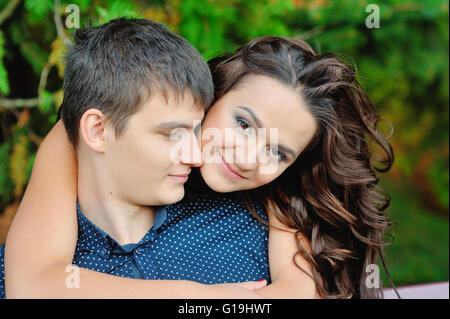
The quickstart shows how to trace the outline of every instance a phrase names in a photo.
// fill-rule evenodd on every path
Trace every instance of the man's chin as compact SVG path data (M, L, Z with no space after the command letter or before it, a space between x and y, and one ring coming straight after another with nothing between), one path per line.
M175 189L168 190L167 193L162 195L161 198L164 198L165 204L163 205L168 205L173 204L177 202L182 200L185 194L184 186L180 186L182 187L178 187Z

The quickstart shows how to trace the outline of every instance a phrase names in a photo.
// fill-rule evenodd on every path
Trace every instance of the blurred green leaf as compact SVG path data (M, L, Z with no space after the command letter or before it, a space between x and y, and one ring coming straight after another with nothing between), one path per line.
M12 145L11 141L7 141L0 145L0 196L2 204L6 204L12 200L12 195L14 187L14 184L10 176L9 171L9 158L11 150L11 145Z
M35 21L39 19L43 19L46 15L48 13L53 9L54 5L52 0L25 0L25 8L30 12L32 17L32 21Z
M43 90L40 97L40 102L39 107L41 111L45 113L49 113L52 109L53 103L53 98L51 93L44 90Z
M5 54L5 48L4 50L5 43L4 36L2 31L0 31L0 92L1 94L8 95L10 90L9 85L8 79L8 75L3 63L3 59Z

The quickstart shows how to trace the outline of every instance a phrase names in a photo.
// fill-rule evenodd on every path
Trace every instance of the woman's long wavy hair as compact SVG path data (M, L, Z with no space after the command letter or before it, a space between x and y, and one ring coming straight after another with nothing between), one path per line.
M386 272L390 280L383 258L383 247L389 243L385 243L387 231L393 225L384 213L390 202L390 197L379 188L376 172L386 172L391 168L394 158L391 145L378 129L380 119L367 95L357 80L356 71L332 53L318 54L304 41L274 36L265 36L253 40L233 53L212 59L209 63L213 75L216 101L231 90L248 74L260 74L272 77L300 92L317 122L318 130L310 143L295 162L279 177L269 184L254 190L242 192L247 205L255 217L262 221L253 209L252 202L258 200L284 224L295 229L298 251L293 258L294 263L298 254L312 265L312 278L315 282L317 293L324 298L382 298L381 279L379 289L366 287L367 267L372 264L378 265L377 256L381 257ZM299 244L306 238L309 247Z

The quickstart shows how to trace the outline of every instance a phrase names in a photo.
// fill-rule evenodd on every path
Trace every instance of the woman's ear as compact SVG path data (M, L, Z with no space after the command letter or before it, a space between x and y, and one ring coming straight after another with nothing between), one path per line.
M79 130L82 141L91 149L97 152L101 153L105 151L106 139L105 117L101 111L97 109L88 109L82 116L80 120L80 128Z

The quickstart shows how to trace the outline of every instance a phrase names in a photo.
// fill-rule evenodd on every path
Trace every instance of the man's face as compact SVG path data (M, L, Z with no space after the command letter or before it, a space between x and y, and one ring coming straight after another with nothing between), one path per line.
M121 201L142 206L164 205L173 203L182 199L184 195L184 183L186 182L192 166L200 166L201 154L195 132L204 115L204 111L195 107L193 98L190 93L186 93L183 99L176 100L171 96L167 102L160 94L153 94L137 113L130 117L126 127L118 138L115 137L114 128L110 125L105 126L105 158L106 172L110 172L109 180L111 180L110 195ZM174 140L174 134L179 136L180 140Z

